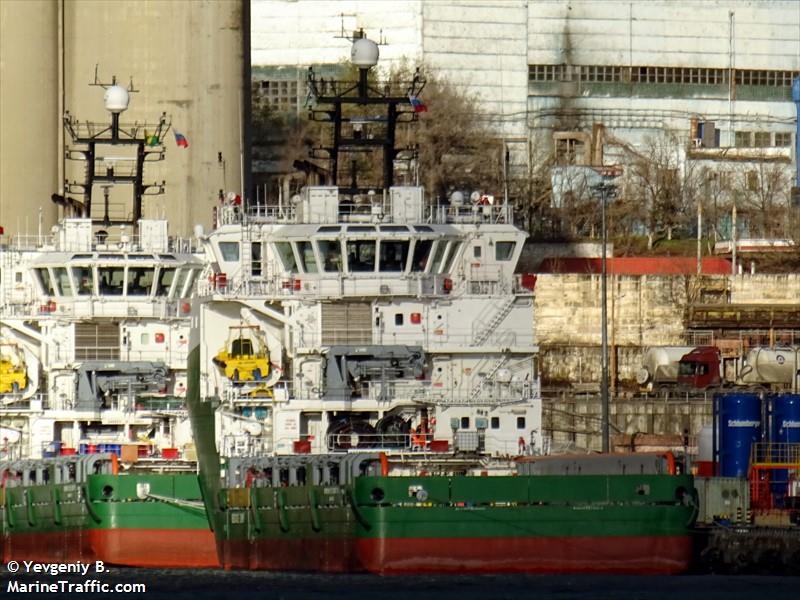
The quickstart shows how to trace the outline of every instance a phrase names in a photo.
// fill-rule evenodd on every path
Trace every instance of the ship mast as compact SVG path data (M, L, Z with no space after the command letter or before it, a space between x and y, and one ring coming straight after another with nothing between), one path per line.
M327 81L323 78L318 79L310 66L308 73L308 87L317 104L329 106L310 110L310 118L315 121L332 124L333 134L330 146L317 148L321 155L316 152L312 156L329 159L330 163L330 184L338 187L341 194L348 196L387 190L394 184L394 162L401 151L395 148L397 122L415 121L417 117L411 102L423 89L425 81L418 68L401 96L389 83L379 90L369 84L369 70L377 64L379 55L378 44L365 37L363 29L354 33L352 40L351 61L359 70L358 82ZM382 186L363 185L358 181L356 165L357 153L370 152L377 149L382 149ZM383 115L371 115L349 116L346 106L358 107L363 114L370 107L386 107ZM343 162L349 157L351 162L349 182L343 183L344 176L339 172ZM414 158L416 151L408 148Z
M135 228L143 215L143 196L164 194L165 182L144 184L144 163L164 160L163 139L170 127L166 113L162 113L157 123L151 126L139 124L122 125L119 117L128 107L130 94L135 92L132 81L127 88L117 84L116 77L112 77L111 83L100 83L95 73L95 81L90 85L103 87L106 91L104 96L105 108L111 115L111 123L80 122L66 110L64 117L64 127L77 147L66 150L66 158L85 162L85 178L83 182L65 181L65 192L84 196L81 201L54 193L51 198L57 204L63 205L72 216L90 218L93 224L106 227L130 225ZM130 185L132 190L132 206L109 212L109 190L118 185ZM92 195L95 185L103 189L104 199L102 216L92 212ZM115 152L105 156L100 155L101 149Z

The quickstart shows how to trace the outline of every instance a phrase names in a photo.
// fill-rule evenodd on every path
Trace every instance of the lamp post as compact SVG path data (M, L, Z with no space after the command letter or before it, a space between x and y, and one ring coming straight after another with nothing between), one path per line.
M612 182L615 177L619 175L618 171L612 168L605 168L600 171L602 182L594 186L594 190L598 193L601 201L601 237L602 241L601 268L601 399L602 413L601 417L602 437L602 452L609 453L609 381L608 356L607 303L607 239L606 206L608 199L616 196L616 185Z

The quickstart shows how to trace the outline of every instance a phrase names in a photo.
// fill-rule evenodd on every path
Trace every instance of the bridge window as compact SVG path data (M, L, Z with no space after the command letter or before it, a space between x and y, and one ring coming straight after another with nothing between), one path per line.
M311 242L309 241L299 241L297 244L298 254L300 258L303 270L307 273L317 273L319 272L316 259Z
M461 243L455 241L450 243L449 253L446 260L444 262L442 271L447 273L451 272L455 259L460 249Z
M46 295L55 296L55 291L52 285L49 273L46 268L38 268L35 272L38 281L44 291L44 294Z
M436 242L436 246L434 251L434 255L432 263L430 270L431 273L438 273L445 251L447 247L447 241L440 240Z
M433 243L433 240L416 240L414 245L413 258L411 268L411 272L421 272L425 270Z
M172 294L173 297L185 297L185 294L183 292L189 270L184 268L180 268L182 269L178 269L176 285Z
M196 269L191 269L188 273L186 288L186 291L183 297L187 297L191 296L194 283L200 272Z
M156 289L156 296L168 296L175 274L175 268L161 268L159 272Z
M525 429L526 423L526 419L524 416L520 416L516 418L517 424L517 429Z
M94 286L93 269L88 266L78 266L76 267L72 267L72 275L77 287L77 295L81 296L92 295L94 290Z
M494 416L496 417L491 417L490 421L490 425L491 429L499 429L500 427L500 421L499 417Z
M275 245L277 252L283 266L284 270L293 273L297 273L298 269L294 253L291 244L287 242L277 242Z
M239 242L219 242L219 248L222 260L226 262L239 262Z
M123 295L125 284L124 267L98 267L98 278L101 295Z
M341 252L341 246L338 240L318 240L317 243L319 254L323 261L323 271L330 273L336 273L342 271Z
M516 242L503 241L499 241L496 243L495 258L498 261L508 261L512 258L516 244Z
M132 296L138 296L149 295L152 287L154 272L154 268L133 267L129 267L128 272L128 282L127 295Z
M348 270L351 272L373 272L375 269L375 240L352 240L347 242L348 262Z
M409 240L403 240L397 241L383 239L380 243L380 271L385 272L400 272L405 270L408 255L409 245Z
M71 296L73 295L71 283L67 269L64 267L54 267L53 272L55 284L58 292L61 296Z

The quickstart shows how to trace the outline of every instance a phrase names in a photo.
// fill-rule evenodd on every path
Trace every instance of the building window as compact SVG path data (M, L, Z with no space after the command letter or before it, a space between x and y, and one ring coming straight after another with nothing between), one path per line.
M395 325L398 326L402 326L404 321L402 313L396 313L395 316Z
M461 417L461 423L460 425L461 429L468 429L470 426L470 418L468 417Z
M499 417L494 416L496 417L491 417L490 421L490 425L491 429L499 429L500 427L500 422Z
M737 69L734 76L734 80L737 85L762 86L779 87L790 87L794 78L799 74L797 72L776 70L755 70Z
M791 133L787 132L776 132L774 146L779 147L787 147L791 146Z
M558 165L564 165L583 164L584 148L584 140L577 138L557 138L555 141L555 148L556 160Z
M525 429L526 423L526 419L524 416L520 416L516 418L517 425L517 429Z
M482 254L481 246L474 246L473 249L473 254L474 258L481 258L481 252Z
M735 131L735 146L744 148L751 147L752 143L751 138L753 132L747 131Z
M766 132L758 131L754 133L754 146L760 148L769 147L771 144L771 132Z
M746 186L748 190L754 192L758 190L759 184L759 179L757 171L752 170L745 173L746 179Z

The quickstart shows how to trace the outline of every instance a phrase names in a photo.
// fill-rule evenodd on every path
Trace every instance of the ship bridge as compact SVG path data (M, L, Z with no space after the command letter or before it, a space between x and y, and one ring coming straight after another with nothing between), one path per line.
M339 297L354 296L449 296L465 294L495 295L514 291L524 293L531 291L514 272L526 234L510 224L508 205L482 204L462 205L458 203L424 208L420 188L391 188L389 210L382 204L360 205L342 204L335 188L308 188L287 209L256 207L254 211L244 212L237 206L221 206L219 213L224 224L207 237L213 265L208 285L201 283L201 293L236 295Z
M77 316L178 316L177 302L190 296L195 282L204 266L189 240L175 240L166 236L166 220L140 220L138 236L127 236L123 233L111 240L104 230L95 231L90 219L67 219L54 229L53 235L28 246L22 238L2 250L4 278L1 292L3 312L14 314L32 309L39 314L54 313Z

